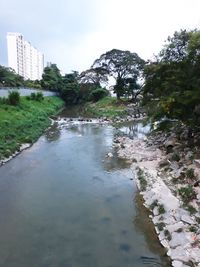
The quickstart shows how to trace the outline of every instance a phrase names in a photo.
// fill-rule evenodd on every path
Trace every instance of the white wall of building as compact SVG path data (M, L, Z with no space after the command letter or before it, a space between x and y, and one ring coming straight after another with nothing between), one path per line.
M7 33L7 38L8 60L8 66L15 70L15 72L22 76L26 79L34 80L38 79L39 81L42 77L42 75L44 67L44 62L43 58L44 58L43 54L33 47L30 42L25 41L23 37L20 33Z

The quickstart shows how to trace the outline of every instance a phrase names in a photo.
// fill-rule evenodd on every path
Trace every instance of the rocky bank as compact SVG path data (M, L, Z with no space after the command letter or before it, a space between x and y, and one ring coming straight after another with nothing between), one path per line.
M117 137L114 141L114 145L118 150L118 156L128 159L132 161L131 167L139 189L144 199L144 205L153 212L151 217L155 226L155 230L161 243L167 250L167 255L172 259L172 266L177 267L196 266L200 267L200 229L199 225L200 221L200 189L199 185L200 173L200 167L199 160L193 158L193 152L188 148L184 142L180 143L176 136L172 134L165 134L160 132L155 136L146 138L145 140L139 139L132 140L127 137ZM181 146L186 150L181 155Z

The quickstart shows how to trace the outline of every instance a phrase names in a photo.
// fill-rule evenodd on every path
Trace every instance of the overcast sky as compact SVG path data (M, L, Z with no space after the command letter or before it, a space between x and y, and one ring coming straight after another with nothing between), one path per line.
M25 39L28 41L45 55L45 61L49 61L58 65L62 72L69 72L72 70L82 71L90 67L95 59L107 51L116 48L138 53L143 59L148 59L159 52L168 36L173 35L174 31L182 29L190 29L199 28L200 22L200 0L56 0L0 0L0 65L7 65L6 32L19 32L23 34Z

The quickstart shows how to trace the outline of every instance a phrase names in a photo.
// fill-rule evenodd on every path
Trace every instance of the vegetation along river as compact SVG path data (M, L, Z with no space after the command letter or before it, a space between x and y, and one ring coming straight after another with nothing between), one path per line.
M54 124L34 145L0 168L0 267L118 267L140 267L145 266L149 267L160 266L165 267L170 266L164 250L160 245L155 234L146 209L142 206L142 200L136 188L128 163L117 158L116 153L112 147L114 135L119 131L110 125L86 124L75 121L68 125ZM130 129L139 131L140 127L136 126ZM114 156L110 158L106 156L111 151ZM127 133L125 125L122 132Z

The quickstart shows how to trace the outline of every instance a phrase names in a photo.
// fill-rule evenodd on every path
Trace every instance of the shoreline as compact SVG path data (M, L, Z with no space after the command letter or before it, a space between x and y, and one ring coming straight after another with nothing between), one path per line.
M151 218L154 225L156 233L160 242L167 250L167 254L171 259L173 267L179 267L196 266L200 267L200 232L199 223L194 215L192 215L183 207L181 199L173 193L169 186L166 183L163 178L163 173L159 169L159 163L164 160L166 157L163 152L157 147L153 145L148 147L144 139L131 139L127 137L117 137L114 141L114 145L118 151L118 156L132 161L131 167L130 167L136 180L137 186L144 201L144 206L152 212ZM197 202L199 201L200 195L199 189L197 188Z

